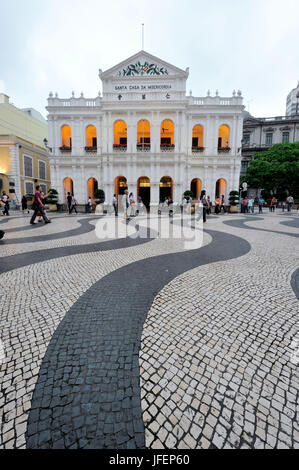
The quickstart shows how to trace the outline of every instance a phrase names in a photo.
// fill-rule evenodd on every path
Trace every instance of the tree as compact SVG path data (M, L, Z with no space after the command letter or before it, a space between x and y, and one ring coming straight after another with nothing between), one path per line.
M48 191L51 192L47 198L46 201L47 204L57 204L58 200L58 193L56 189L53 188Z
M261 153L256 154L254 159L249 166L245 175L241 180L247 182L250 187L262 189L267 193L283 199L286 193L290 194L295 198L299 198L299 142L289 143L276 144L266 151Z
M188 200L191 198L194 199L194 195L192 191L188 190L187 189L184 193L184 197Z
M97 206L99 204L103 204L105 201L105 193L102 189L98 189L94 191L94 196L97 200L96 202Z

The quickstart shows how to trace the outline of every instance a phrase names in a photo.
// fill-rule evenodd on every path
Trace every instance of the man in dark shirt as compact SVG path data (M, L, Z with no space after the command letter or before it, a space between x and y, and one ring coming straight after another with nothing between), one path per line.
M72 197L70 193L71 192L68 192L67 199L68 212L69 214L71 213L72 205Z
M36 186L36 191L34 197L34 213L30 221L30 224L35 224L35 222L34 221L39 212L42 216L46 224L51 222L47 217L44 210L44 205L42 201L42 197L41 194L42 190L40 186Z

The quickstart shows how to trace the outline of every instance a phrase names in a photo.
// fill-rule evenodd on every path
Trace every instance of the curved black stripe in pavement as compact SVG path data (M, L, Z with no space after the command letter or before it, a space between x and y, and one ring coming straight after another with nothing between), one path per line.
M280 222L281 225L290 226L290 227L299 228L299 218L295 217L294 216L293 220L283 221Z
M167 284L180 274L198 266L239 257L250 251L250 244L244 239L221 232L207 231L214 238L211 244L195 250L158 256L136 262L114 271L97 282L74 304L58 327L51 340L41 365L38 379L33 395L27 430L27 448L94 448L99 449L144 448L145 444L139 384L140 376L138 360L143 326L146 316L157 293Z
M257 221L266 220L262 218L252 217L247 217L243 219L232 220L228 220L223 222L225 224L231 226L235 228L238 228L250 230L260 231L279 234L285 235L293 237L299 237L299 233L292 233L265 229L256 227L251 227L247 225L246 226L246 222L253 221Z
M291 280L291 286L298 300L299 298L299 267L293 274Z
M156 237L150 238L148 230L144 227L136 225L136 231L140 230L140 236L133 236L126 238L115 239L107 241L100 241L96 243L81 245L73 245L22 253L4 257L0 257L0 274L26 266L50 260L73 255L94 252L100 252L132 247L152 241ZM146 229L148 236L143 238L143 234Z
M48 241L67 238L84 234L93 231L95 227L89 223L94 220L100 220L101 216L91 219L81 219L77 221L81 226L63 232L59 232L51 234L32 236L33 237L28 237L12 239L4 239L3 244L5 245L14 244L22 244L38 242ZM5 232L12 232L34 230L41 227L43 223L38 223L35 225L28 225L24 227L19 227L15 229L9 229Z

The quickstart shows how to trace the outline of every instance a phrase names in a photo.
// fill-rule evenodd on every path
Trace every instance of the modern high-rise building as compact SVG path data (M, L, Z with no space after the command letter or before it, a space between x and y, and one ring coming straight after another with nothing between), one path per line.
M288 94L286 104L286 116L290 116L299 115L299 82L298 80L298 84L296 88L295 88Z

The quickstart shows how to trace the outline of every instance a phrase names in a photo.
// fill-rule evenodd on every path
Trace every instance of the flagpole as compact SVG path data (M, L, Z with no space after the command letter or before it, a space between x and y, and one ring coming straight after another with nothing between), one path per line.
M144 50L144 24L142 24L142 50Z

